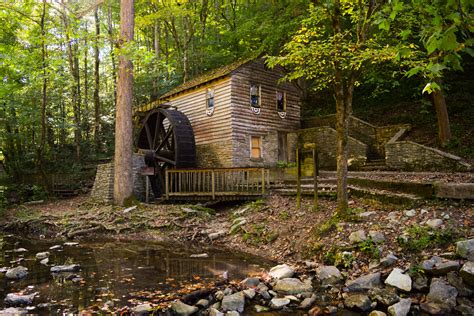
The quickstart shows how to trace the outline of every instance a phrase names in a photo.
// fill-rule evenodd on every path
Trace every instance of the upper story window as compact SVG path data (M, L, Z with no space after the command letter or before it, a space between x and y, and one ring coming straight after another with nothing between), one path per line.
M206 112L208 116L211 116L214 112L215 106L214 93L214 89L208 89L206 95Z
M261 89L260 85L251 85L250 88L250 103L252 111L256 114L258 114L260 113L261 101Z
M287 106L286 97L286 92L282 91L276 91L276 106L278 114L280 117L281 118L285 118L286 116L286 110Z

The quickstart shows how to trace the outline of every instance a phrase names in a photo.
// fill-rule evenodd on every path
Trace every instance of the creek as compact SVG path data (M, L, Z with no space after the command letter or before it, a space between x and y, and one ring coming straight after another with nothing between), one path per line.
M137 240L94 240L82 241L76 245L67 244L62 240L32 240L10 235L3 236L1 245L0 266L4 269L21 265L28 268L28 275L20 280L8 280L4 273L0 275L3 279L0 295L0 306L5 309L4 299L8 293L37 294L30 309L36 314L58 315L66 313L77 313L85 310L100 311L106 304L114 306L113 310L117 310L124 306L133 306L145 302L156 303L179 292L200 287L222 279L222 274L227 271L230 279L242 279L249 275L257 273L272 266L273 262L262 258L241 253L225 251L212 247L201 247L171 243ZM53 265L79 264L81 268L79 272L53 274L50 270ZM48 264L43 264L34 256L39 252L50 252ZM204 253L208 256L195 258L190 256ZM50 247L59 245L58 249L50 250Z

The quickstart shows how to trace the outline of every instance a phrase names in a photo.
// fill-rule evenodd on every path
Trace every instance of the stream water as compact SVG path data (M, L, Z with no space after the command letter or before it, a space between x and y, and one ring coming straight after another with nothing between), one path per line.
M131 241L101 240L81 242L77 245L65 245L63 241L30 240L13 236L3 236L0 260L0 267L6 268L21 265L28 268L27 278L13 281L7 280L4 274L0 275L4 279L0 291L0 305L4 307L3 300L8 293L38 293L34 300L35 308L34 313L59 315L68 312L76 313L86 309L94 308L98 310L107 302L113 302L114 306L131 306L139 302L156 300L161 296L176 292L185 287L220 280L223 272L228 271L230 279L242 279L248 275L269 268L274 263L261 258L235 252L231 253L214 248L199 248L171 243L147 241ZM81 270L76 273L63 273L55 275L49 271L53 265L80 264ZM50 251L49 264L45 265L35 258L37 252ZM209 257L191 258L192 254L206 253ZM56 245L61 245L61 249L51 250L49 248Z

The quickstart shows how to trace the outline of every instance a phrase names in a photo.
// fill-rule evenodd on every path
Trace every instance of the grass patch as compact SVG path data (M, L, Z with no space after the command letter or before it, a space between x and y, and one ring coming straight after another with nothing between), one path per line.
M428 227L416 225L412 225L405 231L404 235L397 237L397 243L404 249L412 252L416 252L425 249L429 247L436 247L443 246L449 244L453 242L455 238L455 234L451 228L443 230L433 230Z

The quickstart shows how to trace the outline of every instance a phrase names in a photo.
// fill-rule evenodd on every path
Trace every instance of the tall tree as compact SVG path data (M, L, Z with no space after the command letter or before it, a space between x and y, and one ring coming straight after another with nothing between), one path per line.
M94 110L94 140L96 153L100 150L100 100L99 96L100 84L100 63L99 48L100 26L99 15L98 13L99 7L97 6L94 12L95 28L94 53L94 90L93 94Z
M474 5L472 1L418 0L393 0L386 8L386 14L388 18L383 21L380 27L399 40L399 53L397 57L407 69L407 76L421 75L426 83L423 92L430 94L435 108L438 124L438 136L439 144L443 147L447 145L451 138L451 132L443 82L444 73L449 70L462 70L462 52L474 56L472 35L473 27L472 9Z
M348 205L347 183L348 163L348 140L349 120L352 113L353 92L364 69L374 64L391 60L395 54L395 47L387 46L379 35L377 15L385 1L367 0L363 1L355 0L348 0L342 1L337 0L322 2L316 0L310 8L309 17L303 21L301 28L283 48L282 56L269 58L269 65L279 64L293 69L286 78L290 79L307 78L315 81L315 90L332 87L334 95L336 110L336 126L337 140L336 145L337 159L337 214L343 217L347 215Z
M134 36L134 0L121 0L120 15L120 32L119 47L121 51L119 58L119 63L117 89L117 99L115 129L114 190L114 202L119 205L123 205L126 200L133 195L132 161L132 127L133 75L133 65L131 60L125 53L125 48L132 43Z

